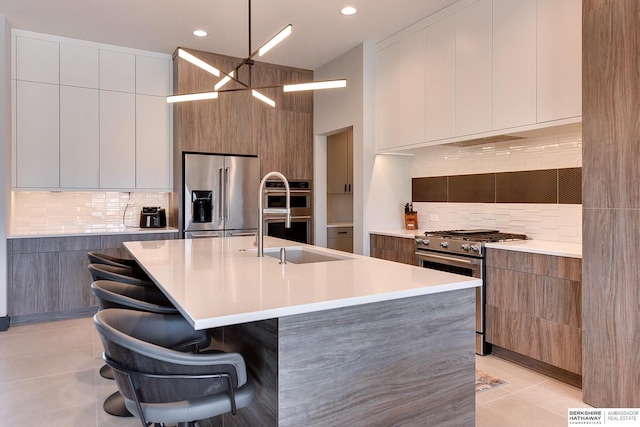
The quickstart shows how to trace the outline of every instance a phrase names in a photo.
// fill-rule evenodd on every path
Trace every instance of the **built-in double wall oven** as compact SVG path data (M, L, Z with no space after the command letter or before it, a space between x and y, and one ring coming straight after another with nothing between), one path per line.
M291 228L285 228L285 216L281 214L270 214L264 216L264 228L266 235L309 244L313 243L313 228L312 217L313 213L312 204L312 186L310 181L289 180L290 192L291 224ZM286 207L286 194L284 183L280 181L268 181L265 183L264 198L264 205L268 208L282 208Z

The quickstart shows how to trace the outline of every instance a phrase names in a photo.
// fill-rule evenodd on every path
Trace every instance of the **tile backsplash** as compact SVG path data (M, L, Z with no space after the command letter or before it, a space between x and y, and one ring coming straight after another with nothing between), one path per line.
M461 147L449 145L436 146L414 157L412 164L412 178L431 177L569 168L577 168L582 166L582 136L581 131L552 137L533 138ZM420 229L441 230L461 228L491 228L506 232L523 233L535 239L573 243L582 243L582 208L581 204L475 203L414 202L414 209L418 211Z
M41 231L46 232L81 232L122 229L129 227L138 227L140 214L143 206L159 206L168 210L170 193L161 192L52 192L13 191L11 207L11 233L16 234Z

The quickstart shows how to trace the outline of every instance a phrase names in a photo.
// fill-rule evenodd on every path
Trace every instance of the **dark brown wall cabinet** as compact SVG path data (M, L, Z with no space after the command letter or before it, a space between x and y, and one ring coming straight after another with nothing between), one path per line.
M140 234L66 237L8 239L8 277L9 313L12 324L76 317L81 314L91 312L97 305L90 289L92 280L87 268L88 264L87 252L94 250L121 257L127 257L126 251L122 246L123 241L173 239L178 233L152 233Z
M486 266L487 326L487 340L494 345L580 376L582 372L582 362L581 259L487 248Z

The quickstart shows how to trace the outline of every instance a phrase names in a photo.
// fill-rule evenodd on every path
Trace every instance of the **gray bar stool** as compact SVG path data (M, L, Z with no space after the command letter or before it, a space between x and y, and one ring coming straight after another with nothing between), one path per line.
M179 314L177 310L163 294L155 287L137 285L105 280L99 280L91 283L91 289L98 301L99 310L116 308L164 314ZM176 351L197 352L206 347L210 344L210 338L206 331L196 331L192 329L189 335L177 338L179 342L175 346ZM112 415L122 417L132 416L125 405L121 392L117 391L105 399L103 403L103 410ZM108 379L115 379L111 367L105 364L100 370L101 376Z
M94 281L99 280L111 280L134 285L155 287L156 286L148 277L146 278L137 274L135 270L129 267L121 267L104 264L93 264L89 264L88 269Z
M90 264L96 264L109 265L114 267L127 268L131 269L130 275L144 280L151 281L149 277L138 263L134 259L122 258L94 251L87 252L87 254Z
M226 413L236 414L237 410L247 406L252 402L255 392L254 382L247 370L244 359L239 353L227 353L223 352L190 354L172 350L180 340L176 338L189 335L193 330L188 322L180 315L148 313L111 308L98 312L94 317L94 324L101 338L104 348L103 357L116 373L116 382L128 409L141 419L143 426L173 424L180 426L195 426L197 420L207 419Z

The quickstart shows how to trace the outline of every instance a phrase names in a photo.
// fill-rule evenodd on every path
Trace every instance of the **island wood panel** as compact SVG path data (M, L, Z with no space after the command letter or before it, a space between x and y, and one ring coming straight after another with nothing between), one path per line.
M638 119L640 115L640 93L637 89L639 83L638 79L640 39L637 32L640 27L640 3L633 0L583 0L583 245L590 250L584 252L583 317L584 340L583 398L586 403L599 408L613 407L636 408L640 406L640 333L639 286L640 230L640 171L638 167L640 130Z
M414 240L411 238L405 238L382 235L374 234L370 234L370 256L377 258L398 262L411 265L417 265Z
M224 349L241 352L255 378L257 388L255 400L250 406L239 411L237 416L224 415L224 426L357 426L426 425L450 426L473 425L475 410L474 376L475 370L475 289L461 290L291 316L234 326L224 327ZM219 420L207 420L211 426L219 426Z

